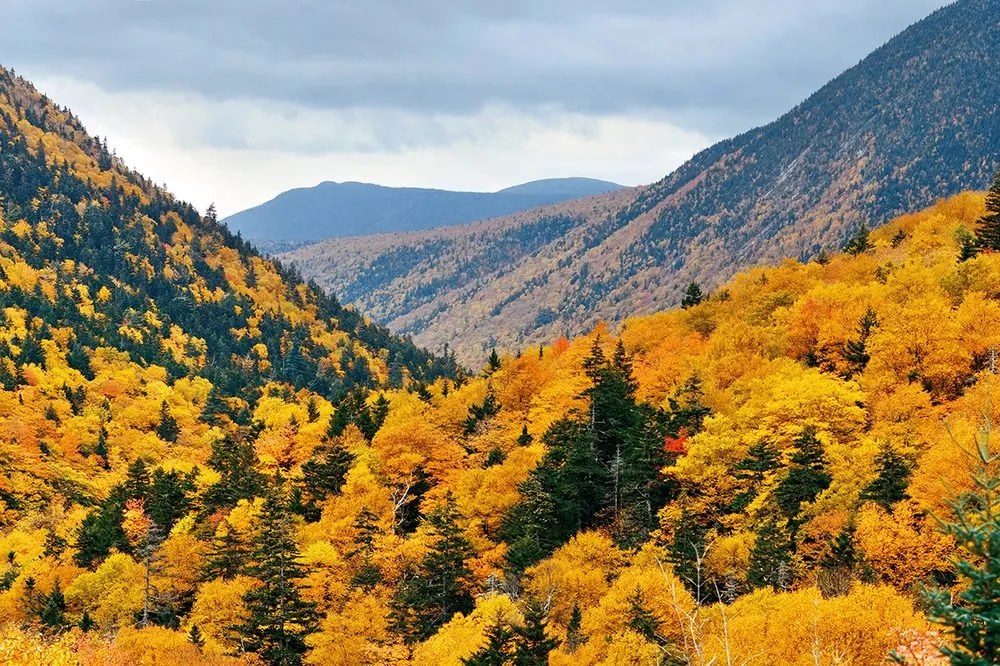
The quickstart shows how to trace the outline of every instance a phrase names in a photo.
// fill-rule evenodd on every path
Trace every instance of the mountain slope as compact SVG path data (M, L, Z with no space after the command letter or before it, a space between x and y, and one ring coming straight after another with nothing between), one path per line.
M298 243L342 236L423 229L435 226L447 226L500 216L559 201L601 194L622 188L618 184L586 178L566 178L535 181L491 193L465 192L415 188L395 188L356 182L325 182L313 187L290 190L261 205L235 214L223 220L230 229L253 241Z
M879 224L894 215L964 189L984 187L1000 162L1000 0L961 0L916 23L773 123L711 146L658 183L565 206L548 207L496 221L439 231L327 242L284 255L308 276L360 306L378 320L432 348L447 343L468 359L478 358L494 343L510 348L584 330L600 320L618 321L628 314L653 311L678 302L682 288L693 279L711 288L743 266L790 257L806 257L835 248L862 223Z

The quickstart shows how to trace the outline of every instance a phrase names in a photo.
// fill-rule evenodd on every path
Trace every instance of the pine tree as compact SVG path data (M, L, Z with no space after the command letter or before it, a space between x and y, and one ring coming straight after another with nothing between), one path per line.
M314 500L321 501L332 495L338 494L343 486L346 476L355 458L337 439L323 443L318 447L311 458L302 465L303 480L307 491Z
M256 468L257 463L255 450L252 443L242 435L234 436L228 435L212 443L212 451L206 464L219 474L220 480L209 488L205 493L203 501L207 510L234 507L241 498L249 500L264 494L265 480L263 476Z
M826 470L826 458L821 444L817 438L814 428L807 428L795 441L796 452L791 456L788 473L775 490L775 498L778 505L789 518L796 518L803 503L811 502L830 485L832 478Z
M417 567L403 583L393 601L394 625L411 640L425 640L457 612L468 613L473 609L473 600L469 590L472 585L472 573L466 563L475 553L458 523L460 516L453 497L449 492L443 505L427 515L426 523L434 540L429 551Z
M65 624L65 618L66 604L59 579L56 579L55 583L51 592L44 597L39 614L39 619L43 626L55 629L62 628Z
M746 456L734 466L734 478L747 482L747 488L735 497L729 508L735 512L742 511L756 496L769 474L780 467L778 454L768 442L762 441L754 444L750 447Z
M296 583L305 577L306 571L300 560L298 547L293 537L294 526L281 490L274 490L266 497L260 518L261 528L253 550L253 564L247 571L262 584L247 592L244 598L248 613L247 621L235 628L242 638L247 649L258 654L267 664L290 666L302 663L302 655L308 650L304 638L317 629L317 613L314 605L302 599Z
M574 603L569 620L567 624L567 630L565 644L567 652L572 654L580 647L587 642L587 638L582 632L582 613L578 601L574 601Z
M776 590L781 590L787 585L786 574L790 557L788 540L776 523L772 520L767 522L757 530L755 544L751 551L747 575L747 583L754 588L771 587Z
M486 374L490 375L500 369L501 365L501 360L495 348L492 348L489 356L486 370Z
M994 176L992 185L986 197L986 213L979 219L979 226L976 232L976 245L983 250L995 251L1000 250L1000 170Z
M856 256L865 253L873 247L870 240L870 230L867 224L863 222L858 228L855 236L847 241L843 247L844 252Z
M859 498L863 501L873 501L879 504L888 511L896 503L908 498L907 490L909 478L912 472L910 465L906 459L896 451L889 443L883 444L875 458L875 462L878 472L877 477L863 489Z
M547 615L543 606L534 600L528 600L525 605L523 616L523 624L514 628L514 643L513 666L547 666L549 662L549 654L558 647L558 641L546 635L546 624Z
M192 624L187 635L187 641L200 650L205 646L205 639L203 634L197 625L198 624Z
M628 599L628 626L637 633L654 643L658 643L662 640L659 635L659 622L652 611L645 604L645 600L641 588L637 587L633 594Z
M461 659L461 663L465 666L508 666L511 662L511 642L514 634L502 618L498 618L496 622L488 628L485 635L487 642L470 657Z
M947 589L928 593L931 618L949 629L953 641L940 648L954 666L985 666L1000 663L1000 454L991 451L991 424L988 417L974 446L977 467L972 476L974 490L961 494L949 503L956 518L953 522L942 524L943 531L954 538L961 554L956 561L957 574L965 581L964 589L954 599Z
M228 523L222 527L222 533L214 536L206 554L206 561L202 577L206 580L218 579L229 580L244 572L249 561L249 549L236 528Z
M704 295L702 289L696 282L692 281L687 287L681 301L681 309L687 309L693 307L701 303L704 299Z
M528 431L527 424L524 424L522 430L521 434L517 438L516 442L518 446L523 447L530 445L533 441L533 437Z
M355 520L353 525L356 531L353 541L355 548L347 554L348 558L357 564L357 570L350 584L368 589L372 588L382 580L382 574L380 568L372 561L375 550L375 538L381 531L378 522L378 516L365 506Z
M176 419L172 415L169 410L167 402L165 400L161 402L160 413L160 421L156 429L157 434L163 441L175 443L180 432Z
M870 354L867 349L867 341L873 332L879 325L877 316L874 310L869 306L857 325L858 337L847 341L843 351L844 358L850 365L850 369L847 374L847 378L864 371L870 359Z
M91 617L88 610L84 610L84 611L78 624L79 628L84 632L88 632L95 628L96 624Z

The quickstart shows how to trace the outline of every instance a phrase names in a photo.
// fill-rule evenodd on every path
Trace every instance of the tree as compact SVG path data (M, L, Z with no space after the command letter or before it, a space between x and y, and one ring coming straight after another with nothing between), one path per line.
M574 601L574 603L567 626L567 630L565 644L567 651L572 654L587 641L587 637L582 633L582 613L578 601Z
M889 444L885 442L874 459L878 470L877 477L862 490L860 499L864 501L875 501L889 512L894 504L909 497L907 490L909 478L912 472L910 465L906 459L901 455Z
M454 497L449 493L444 504L429 514L425 521L433 541L428 552L415 570L405 579L393 601L394 625L411 640L425 640L457 612L468 613L473 609L473 599L470 593L473 575L466 563L475 553L458 523L461 515L456 507Z
M849 254L855 256L865 253L873 247L870 240L870 230L867 224L862 222L859 226L854 237L848 240L843 247L844 252Z
M495 348L492 348L489 356L486 370L486 374L490 375L500 369L501 365L501 360Z
M948 591L941 590L928 593L931 618L949 629L953 642L940 648L954 666L984 666L1000 663L1000 553L1000 454L990 450L991 425L988 417L975 443L976 470L972 474L974 490L961 494L949 503L956 520L942 524L942 530L956 540L960 554L955 563L959 575L967 583L955 599Z
M223 532L214 536L206 554L206 562L203 577L206 580L218 579L229 580L244 572L249 560L249 548L235 527L228 523L223 526Z
M847 374L847 378L864 371L870 359L870 354L867 348L867 342L873 332L879 325L878 319L874 310L869 306L857 325L858 337L847 341L844 348L844 359L851 365Z
M757 530L755 544L751 551L747 575L747 583L754 588L770 587L779 591L788 585L787 572L789 557L789 546L788 539L773 520L769 520Z
M775 497L778 505L788 518L796 518L803 503L811 502L830 485L832 478L826 470L826 458L821 444L817 438L814 428L807 428L795 441L796 452L791 456L788 473L775 490Z
M263 476L256 468L256 455L253 445L245 436L227 436L212 443L212 451L206 463L220 475L220 480L207 490L203 499L206 509L231 508L241 499L251 499L264 494L265 480Z
M471 656L460 660L464 666L508 666L511 662L511 642L514 634L502 618L498 618L496 622L488 628L485 636L488 642Z
M547 666L549 662L549 655L558 645L558 641L550 637L546 633L547 615L545 607L534 600L528 600L525 605L523 624L514 627L514 645L513 662L514 666Z
M302 465L303 480L307 491L314 500L321 501L332 495L338 494L344 482L346 475L354 461L354 456L337 439L323 443L317 448L312 457Z
M736 496L729 507L735 512L742 511L757 495L761 487L770 474L780 467L778 454L768 442L761 441L751 445L746 456L734 466L734 478L747 482L747 488Z
M39 614L39 620L44 626L55 629L62 628L65 624L65 618L66 604L59 579L56 579L54 586L50 593L43 598Z
M187 641L200 650L205 646L205 638L197 624L192 624L187 635Z
M986 198L986 214L979 219L979 226L976 232L976 245L983 250L995 251L1000 250L1000 170L995 175L990 189Z
M165 400L161 402L160 411L160 421L156 429L157 435L163 440L169 442L176 442L180 430L176 420L172 415L169 410L167 402Z
M627 600L629 605L627 626L651 642L657 643L661 640L659 636L659 621L651 610L645 604L645 600L641 588L637 587L634 592Z
M702 289L696 282L692 281L687 287L681 301L681 309L687 309L699 304L704 300L704 295Z
M242 637L248 650L257 653L266 663L286 666L302 664L302 655L308 650L304 638L317 630L317 614L315 605L303 599L296 583L307 575L292 533L294 528L282 490L276 489L267 494L260 518L260 531L254 545L252 564L248 569L249 574L260 581L261 585L248 591L244 597L248 614L245 622L234 628Z

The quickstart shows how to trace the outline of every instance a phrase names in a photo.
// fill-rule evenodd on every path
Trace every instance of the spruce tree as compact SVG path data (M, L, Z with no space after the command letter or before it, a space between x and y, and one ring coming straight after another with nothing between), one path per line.
M461 659L461 663L465 666L509 666L511 662L511 642L514 634L502 618L498 618L496 622L489 627L486 632L486 643L470 657Z
M176 419L172 415L169 410L167 402L165 400L161 402L160 413L160 421L156 429L157 434L163 441L175 443L180 432Z
M983 250L995 251L1000 250L1000 170L994 176L992 185L986 197L986 213L979 220L979 226L976 232L976 245Z
M889 512L894 504L909 497L907 490L909 478L912 472L910 465L906 459L896 451L890 444L886 443L881 448L875 459L877 470L877 477L863 489L859 499L866 501L875 501Z
M244 572L249 561L249 549L236 528L228 523L220 527L222 533L217 533L213 538L206 554L206 561L202 577L206 580L220 579L229 580Z
M206 641L204 636L197 624L192 624L187 635L187 641L199 649L199 650L204 647Z
M867 341L879 324L875 311L869 306L857 325L858 337L847 341L844 348L843 355L850 367L846 377L849 378L864 371L870 359L870 354L867 348Z
M88 610L84 610L84 611L78 624L79 628L84 632L88 632L95 628L96 624L91 617Z
M549 655L558 645L558 641L546 635L546 621L547 615L543 606L534 600L527 600L523 614L524 619L523 624L514 627L514 650L512 662L514 666L547 666L549 662Z
M788 539L773 520L769 520L757 530L755 544L751 551L747 575L747 583L754 588L771 587L776 590L781 590L788 584L787 571L790 558L790 551Z
M501 365L501 360L495 348L492 348L489 356L485 375L489 375L500 369Z
M832 478L826 470L826 458L821 444L817 438L814 428L807 428L795 441L795 452L791 457L788 473L775 490L775 497L778 505L788 518L796 518L803 503L811 502L830 485Z
M294 526L281 490L275 489L266 497L260 518L260 530L253 549L253 564L247 569L250 575L260 581L260 586L248 591L244 597L248 613L246 621L235 628L249 651L257 653L267 664L286 666L299 665L307 648L304 638L317 629L317 613L314 605L302 599L296 583L306 575L294 537Z
M51 592L43 598L39 614L39 619L43 626L55 629L63 627L65 623L65 616L66 604L59 579L57 579Z
M347 473L354 461L354 456L337 439L326 441L317 448L312 457L302 465L302 473L306 491L315 501L321 501L332 495L339 494Z
M627 600L629 605L627 625L634 631L653 643L658 643L662 640L659 635L659 621L651 610L646 606L644 597L641 588L637 587L634 592Z
M587 641L587 637L582 633L582 613L578 601L574 601L574 603L568 623L565 643L566 651L572 654Z
M473 609L473 599L470 592L472 585L472 573L466 562L474 555L474 551L459 525L460 514L450 493L444 504L426 516L426 523L433 541L426 556L404 581L393 601L394 621L396 628L407 636L409 640L425 640L457 612L468 613Z
M949 629L951 641L940 648L954 666L984 666L1000 664L1000 454L991 450L991 424L987 418L974 447L977 467L972 476L974 489L959 496L949 503L956 520L942 524L943 531L954 538L960 553L955 563L958 573L965 583L963 591L954 596L947 590L928 592L931 618Z
M843 247L844 252L856 256L865 253L873 247L870 240L870 230L867 224L862 222L859 226L854 237L848 240Z
M692 281L688 285L682 298L681 303L681 309L687 309L700 304L704 299L704 295L702 289L696 282Z

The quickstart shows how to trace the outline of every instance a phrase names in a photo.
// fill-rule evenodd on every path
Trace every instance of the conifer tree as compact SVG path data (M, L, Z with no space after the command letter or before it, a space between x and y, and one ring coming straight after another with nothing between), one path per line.
M393 602L394 622L397 628L411 640L425 640L457 612L469 613L474 606L470 590L472 583L472 573L465 562L475 554L458 523L461 516L449 492L444 504L426 516L426 523L434 540L428 553L401 586Z
M856 256L865 253L873 247L870 240L870 230L867 224L862 222L859 226L854 237L848 240L842 248L847 253Z
M869 306L857 325L858 337L847 341L844 348L844 359L851 365L846 378L862 373L870 360L870 354L867 348L867 342L873 332L879 325L877 316L874 310Z
M952 640L940 648L954 666L986 666L1000 663L1000 454L991 449L991 424L988 417L975 443L976 469L972 476L974 488L951 501L950 505L955 517L954 521L941 524L943 531L953 537L958 545L960 554L956 562L957 572L964 582L964 589L954 597L947 589L928 593L931 618L949 629Z
M355 548L347 554L348 558L355 562L360 561L357 571L351 581L352 585L368 588L374 587L382 578L381 570L372 560L375 550L375 538L381 531L378 524L378 517L368 508L364 507L354 522L356 534L353 540Z
M755 544L751 551L747 575L747 583L752 587L756 588L771 587L776 590L782 590L787 584L787 569L790 555L788 539L773 520L769 520L757 530Z
M43 598L39 614L39 619L43 626L55 629L63 627L65 623L66 602L61 587L60 579L56 579L55 583L51 592Z
M187 641L200 650L205 646L205 639L203 634L197 624L192 624L187 635Z
M84 611L78 624L79 628L84 632L88 632L92 630L96 625L96 624L91 617L88 610L84 610Z
M203 500L207 510L232 507L241 499L251 499L264 494L265 480L262 474L256 468L256 454L252 443L243 435L227 436L212 443L212 450L207 464L220 475L220 480L206 491Z
M501 365L501 360L495 348L492 348L489 356L486 370L486 374L490 375L500 369Z
M873 501L879 504L888 511L896 503L908 498L907 490L909 478L912 472L909 462L889 444L884 443L875 458L875 462L877 469L877 477L863 489L859 499L866 501Z
M574 603L569 620L567 624L567 630L565 644L567 650L571 655L588 640L582 632L582 613L578 601L574 601Z
M296 583L306 575L294 537L294 527L282 490L276 489L267 494L260 518L260 532L254 544L252 559L253 563L248 569L249 574L260 581L261 585L248 591L244 597L248 613L246 621L235 628L242 638L247 649L258 654L266 663L286 666L301 664L303 655L308 650L304 638L317 629L317 614L315 606L302 598Z
M992 184L986 198L986 213L979 219L979 226L976 232L976 244L980 249L992 251L1000 250L1000 170L994 176Z
M471 656L460 660L464 666L507 666L511 664L513 632L502 618L498 618L496 622L487 629L486 636L487 642Z
M628 599L628 627L651 642L657 643L661 640L659 634L659 622L652 611L646 606L644 597L641 588L637 587L634 592Z
M687 309L700 304L704 299L704 295L700 285L693 281L688 284L688 285L681 301L681 309Z
M317 448L312 457L302 465L303 482L308 493L314 500L321 501L332 495L338 494L343 486L345 478L355 458L337 439L325 441Z
M203 576L204 580L220 579L229 580L244 572L249 561L249 548L235 527L227 523L222 527L222 532L214 536L208 548Z
M788 473L775 490L775 498L779 507L790 518L794 518L798 515L801 505L812 501L830 485L832 478L826 470L826 458L821 444L817 438L814 428L807 428L795 441L795 452L791 457Z
M545 608L537 601L529 599L526 603L523 614L524 619L523 624L513 627L514 639L513 666L546 666L549 662L549 654L558 646L558 642L546 634L547 614Z
M163 440L172 443L176 441L180 431L176 420L172 415L169 410L167 402L165 400L161 402L160 413L160 421L156 429L157 435Z

